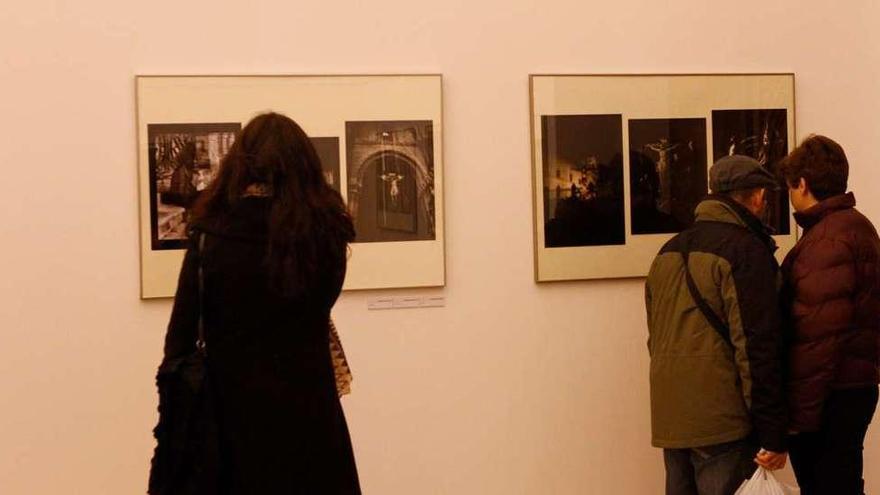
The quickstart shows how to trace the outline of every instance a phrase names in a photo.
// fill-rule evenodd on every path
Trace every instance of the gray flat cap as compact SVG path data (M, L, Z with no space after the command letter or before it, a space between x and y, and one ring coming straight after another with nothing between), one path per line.
M722 158L715 162L709 171L710 181L710 188L713 193L724 193L734 191L761 188L780 190L780 181L768 171L762 167L758 161L750 157L742 155L730 155Z

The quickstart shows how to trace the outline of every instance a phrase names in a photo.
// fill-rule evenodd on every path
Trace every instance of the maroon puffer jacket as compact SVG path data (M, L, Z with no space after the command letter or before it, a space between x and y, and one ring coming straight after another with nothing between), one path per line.
M786 258L782 268L786 283L784 298L790 312L789 397L791 429L801 432L814 431L820 427L823 404L831 390L872 386L880 381L880 243L876 230L868 219L856 210L854 194L850 193L830 198L803 212L794 215L806 232Z

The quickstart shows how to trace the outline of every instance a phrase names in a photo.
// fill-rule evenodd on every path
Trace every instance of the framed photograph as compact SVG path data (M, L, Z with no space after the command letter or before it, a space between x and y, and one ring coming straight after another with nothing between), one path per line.
M728 155L736 154L750 156L758 161L773 174L778 172L778 163L790 152L788 135L789 113L785 107L777 109L752 109L716 110L712 112L713 132L713 161ZM771 192L768 202L767 222L777 233L786 234L792 229L790 206L786 191Z
M378 121L346 122L348 188L348 206L355 223L358 242L382 242L427 241L436 239L434 185L433 121Z
M445 285L445 246L443 205L442 116L442 77L438 75L358 75L350 76L136 76L141 235L141 298L173 297L175 291L193 203L212 180L240 130L254 115L271 110L293 118L309 134L320 158L326 181L345 198L356 224L357 237L352 246L344 290L428 287Z
M794 144L794 74L711 74L701 75L530 75L535 259L535 277L538 282L638 277L646 276L655 255L667 240L693 223L695 206L708 194L708 169L715 160L732 153L752 156L772 173ZM764 221L774 230L780 259L796 242L797 234L785 191L771 195Z
M679 232L693 223L695 206L706 196L708 183L706 120L701 118L679 118L675 119L629 119L629 158L631 219L632 225L631 231L633 235L674 233Z
M621 125L621 115L550 115L541 117L542 135L549 137L542 142L542 175L547 193L541 196L544 203L543 222L546 247L563 247L621 245L625 243L623 164Z
M310 137L311 141L315 148L321 162L322 167L327 183L335 190L341 193L340 164L340 141L339 137Z
M151 250L172 250L184 248L190 207L199 194L213 179L219 168L220 162L232 145L236 134L241 128L241 123L155 124L147 124L148 149Z

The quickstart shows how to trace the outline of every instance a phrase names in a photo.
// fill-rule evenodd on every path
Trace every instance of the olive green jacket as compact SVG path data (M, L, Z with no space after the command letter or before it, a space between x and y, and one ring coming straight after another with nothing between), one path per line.
M646 301L649 331L650 377L653 445L662 448L692 448L740 440L754 432L762 447L772 451L785 451L786 419L782 386L782 338L778 297L779 267L774 255L775 243L759 220L741 205L725 197L711 196L697 206L695 224L669 241L654 259L646 284ZM701 296L727 327L729 335L716 330L698 307L688 288L684 267L685 253L689 258L688 267Z

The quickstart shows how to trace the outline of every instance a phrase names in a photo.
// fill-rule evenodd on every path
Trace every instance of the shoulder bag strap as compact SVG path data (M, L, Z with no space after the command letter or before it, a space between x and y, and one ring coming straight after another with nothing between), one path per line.
M685 250L682 254L684 265L684 269L688 288L694 301L709 323L718 333L725 342L733 348L733 344L730 335L730 329L707 303L700 293L694 281L689 268L689 252Z
M196 344L197 349L202 352L206 352L206 335L204 325L204 283L203 254L206 234L203 232L199 232L198 251L198 306L199 314L197 327L198 333Z

